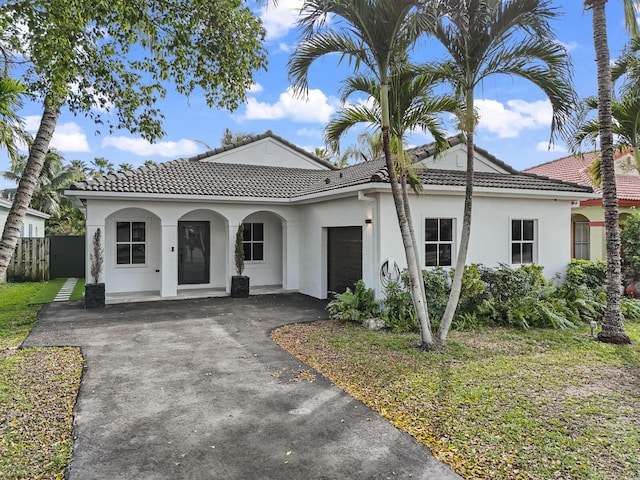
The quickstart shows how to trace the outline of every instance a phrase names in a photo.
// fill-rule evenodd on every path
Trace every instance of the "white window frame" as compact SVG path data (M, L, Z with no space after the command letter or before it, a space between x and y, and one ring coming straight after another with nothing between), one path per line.
M450 217L423 217L422 225L423 243L422 251L424 256L423 262L424 268L435 268L439 266L443 268L450 268L455 265L457 249L456 248L456 218ZM437 265L427 265L426 245L441 245L446 244L451 245L451 265L440 265L439 248L437 250ZM438 241L430 241L426 240L426 224L427 220L438 220ZM440 240L441 228L440 222L443 220L451 220L451 240L449 241Z
M573 221L573 246L572 257L578 259L590 260L590 226L588 221ZM576 232L577 234L577 226L579 225L582 227L586 226L586 230L588 237L587 241L582 241L578 242ZM584 256L577 257L577 250L579 246L583 248L586 246L587 254L587 258L582 257Z
M263 247L263 255L261 260L245 260L245 263L252 264L265 264L266 262L267 252L266 248L267 242L267 226L266 222L262 221L242 221L243 225L250 224L261 224L263 231L263 239L260 241L248 240L244 239L243 244L249 243L252 247L253 244L261 243ZM251 254L253 257L253 250L251 247ZM253 226L252 231L253 233ZM246 248L245 251L246 254Z
M113 243L114 247L113 258L115 268L145 268L148 266L149 258L149 220L142 218L125 218L121 219L115 219L114 224ZM145 248L145 259L144 263L118 263L118 245L122 245L127 244L131 247L135 244L144 244ZM133 223L143 223L145 230L145 242L135 241L135 242L131 240L131 234L132 230L131 225ZM130 240L127 242L118 242L117 237L118 223L130 223ZM131 260L131 249L130 251L130 262Z
M538 223L538 218L512 217L509 220L509 251L508 253L509 263L514 266L537 264L538 262L538 246L539 242ZM513 240L513 224L514 220L520 222L520 227L522 230L523 223L521 222L529 221L533 222L533 240L526 240L522 238L519 240ZM532 244L532 258L531 262L522 262L522 244ZM520 256L521 262L513 262L513 247L514 243L520 244Z

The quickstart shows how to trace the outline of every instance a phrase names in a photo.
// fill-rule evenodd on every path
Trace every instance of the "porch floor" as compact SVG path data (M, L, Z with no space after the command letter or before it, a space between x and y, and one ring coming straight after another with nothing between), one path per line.
M201 289L188 289L178 290L177 295L172 297L162 297L158 291L135 292L115 293L106 293L105 304L116 304L142 302L179 300L205 298L222 297L226 297L230 295L223 289L215 288L203 288ZM250 296L257 295L288 293L292 291L283 289L281 285L271 285L267 286L254 286L250 287Z

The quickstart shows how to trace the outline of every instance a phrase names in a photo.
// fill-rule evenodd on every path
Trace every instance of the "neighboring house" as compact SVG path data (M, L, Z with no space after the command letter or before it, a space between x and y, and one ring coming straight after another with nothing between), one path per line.
M34 209L28 208L20 233L20 237L26 238L39 237L45 237L45 220L50 218L50 215ZM0 232L3 231L9 211L12 205L12 201L0 198Z
M246 271L252 286L274 286L324 299L332 291L340 291L361 278L380 295L384 284L406 265L396 214L384 160L375 160L339 169L269 132L193 157L76 183L65 193L85 205L87 220L87 253L94 233L99 227L104 233L105 266L103 276L107 292L155 292L164 297L176 296L179 290L191 288L216 289L229 292L231 276L235 274L234 245L238 225L245 224ZM518 172L478 147L476 151L475 201L468 261L488 265L534 263L544 265L547 278L563 272L570 259L569 243L571 202L593 197L591 188ZM466 147L455 137L448 152L434 162L431 146L412 148L409 152L423 168L415 167L425 189L423 194L411 196L411 207L422 264L426 267L454 265L461 230L465 180Z
M598 152L591 152L578 156L568 156L527 169L527 172L595 188L592 198L574 202L572 210L571 219L571 250L573 259L602 260L606 258L606 250L603 201L600 189L595 186L589 173L589 167L598 157ZM633 212L633 208L640 207L640 173L633 167L635 163L633 153L628 151L615 154L616 182L620 221L623 222L626 217Z

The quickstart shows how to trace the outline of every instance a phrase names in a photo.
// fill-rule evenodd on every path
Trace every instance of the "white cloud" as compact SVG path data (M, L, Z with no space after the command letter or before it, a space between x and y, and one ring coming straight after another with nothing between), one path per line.
M476 107L480 115L478 128L486 130L492 133L497 134L499 138L513 138L518 136L523 130L532 129L549 128L551 124L552 114L552 106L548 100L529 102L516 99L507 101L506 106L500 102L493 100L480 100L476 101Z
M246 105L246 112L242 118L252 120L277 120L286 118L298 122L321 123L327 123L330 117L340 105L339 99L332 97L327 97L320 89L310 89L307 97L294 96L292 88L288 88L286 91L280 94L278 101L272 104L265 102L260 102L253 98L249 98Z
M51 146L63 152L90 152L91 150L88 144L86 136L81 127L74 122L69 122L67 123L57 125L52 139Z
M30 116L26 116L23 118L25 125L25 130L28 132L33 133L37 132L38 129L42 118L40 115L28 115Z
M303 3L303 0L278 0L277 5L270 4L260 9L260 16L267 33L267 40L270 41L276 40L285 36L294 28L296 23L299 18L299 13Z
M280 42L278 46L280 52L281 51L287 53L289 53L292 49L292 47L286 43L284 42Z
M568 151L566 147L562 145L554 144L550 146L548 141L541 141L536 144L536 150L542 152L561 153L565 153Z
M157 155L168 158L195 155L201 150L201 146L197 142L187 139L182 139L176 142L172 141L166 141L153 143L141 138L134 138L122 136L111 136L106 138L102 142L102 148L111 147L141 156L152 156Z
M319 129L303 128L296 130L296 135L314 138L322 138L322 131Z
M263 91L264 89L262 85L258 83L253 83L249 89L248 92L251 93L258 93Z
M559 43L563 46L565 47L565 49L569 52L571 52L575 50L579 47L579 43L576 41L564 42L560 41Z
M80 126L74 121L56 125L56 126L50 146L62 152L91 152L86 135ZM37 115L24 116L25 130L34 136L40 126L41 116ZM27 149L25 144L24 149Z

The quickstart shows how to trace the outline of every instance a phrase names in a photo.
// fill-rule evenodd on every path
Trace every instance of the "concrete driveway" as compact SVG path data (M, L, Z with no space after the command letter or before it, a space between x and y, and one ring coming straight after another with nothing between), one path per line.
M68 476L69 480L148 479L388 479L392 478L439 479L461 478L431 456L429 450L317 374L315 381L298 381L309 368L270 341L268 331L281 324L325 318L324 302L294 294L233 299L225 298L115 305L100 311L87 311L77 303L48 304L40 313L39 320L23 346L81 346L86 364L76 409L74 453Z

